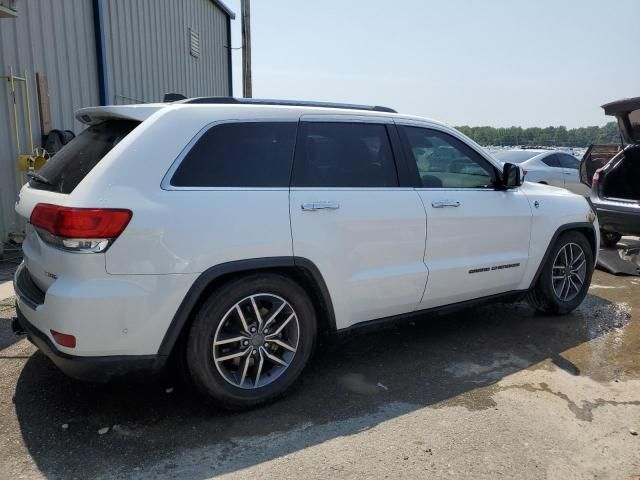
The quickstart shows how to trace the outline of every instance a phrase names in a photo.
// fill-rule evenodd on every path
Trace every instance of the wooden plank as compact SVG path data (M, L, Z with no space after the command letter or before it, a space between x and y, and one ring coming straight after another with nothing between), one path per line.
M44 136L48 135L51 129L51 119L49 99L48 83L46 75L38 72L36 75L36 81L38 97L38 105L40 121L41 134Z

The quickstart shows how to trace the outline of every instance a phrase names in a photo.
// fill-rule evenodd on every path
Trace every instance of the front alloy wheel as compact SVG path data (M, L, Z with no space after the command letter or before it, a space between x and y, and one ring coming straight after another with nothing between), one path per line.
M580 293L584 283L587 271L585 254L582 248L576 243L567 243L558 252L555 259L552 270L552 281L553 289L558 299L565 302L571 301Z
M586 296L590 284L594 266L593 246L582 231L567 231L559 236L555 243L550 249L549 254L534 285L528 293L527 298L528 303L538 311L550 314L567 314L579 306Z

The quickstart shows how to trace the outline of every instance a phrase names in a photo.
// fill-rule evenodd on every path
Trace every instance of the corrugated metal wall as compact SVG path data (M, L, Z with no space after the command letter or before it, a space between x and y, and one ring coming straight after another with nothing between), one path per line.
M190 96L229 95L231 86L229 81L228 16L211 0L104 0L104 31L108 80L108 103L115 104L161 101L166 92L177 92ZM48 80L52 128L79 132L84 128L73 116L78 108L100 104L100 100L92 0L16 0L18 18L0 18L0 76L7 75L11 64L17 76L28 70L34 145L40 146L40 135L35 72L45 73ZM22 229L14 210L18 188L17 153L12 117L12 99L6 79L0 79L0 242L4 241L8 233ZM28 153L23 88L19 84L17 97L20 122L21 153ZM190 30L198 31L200 39L200 55L197 59L190 54Z
M228 20L226 15L211 1L193 0L105 0L105 39L108 70L108 95L110 103L119 104L161 101L164 94L168 92L180 93L190 97L199 96L230 95L227 41ZM200 33L200 57L196 58L190 55L190 28Z
M15 73L20 75L27 69L31 99L31 113L34 132L34 145L39 146L40 133L35 78L35 72L45 73L48 80L52 128L81 131L81 124L74 121L74 111L79 108L97 104L99 100L91 0L17 0L18 18L0 18L0 76L9 74L9 65L13 65ZM17 194L16 148L12 123L12 100L7 79L1 78L0 83L0 241L4 240L7 233L20 228L13 208ZM24 119L24 89L19 84L17 99L20 119ZM26 122L20 121L21 150L26 154Z

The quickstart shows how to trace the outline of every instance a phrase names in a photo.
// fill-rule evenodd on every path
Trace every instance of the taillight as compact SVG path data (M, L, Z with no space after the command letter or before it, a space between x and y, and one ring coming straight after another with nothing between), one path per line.
M525 178L528 172L527 170L523 168L522 170L523 174L523 179Z
M43 241L64 250L87 253L102 252L119 236L126 227L132 216L132 211L124 209L81 208L66 207L41 203L36 205L31 215L30 222L36 229Z
M592 186L595 185L596 185L600 182L599 181L601 169L597 169L594 173L593 177L592 178Z

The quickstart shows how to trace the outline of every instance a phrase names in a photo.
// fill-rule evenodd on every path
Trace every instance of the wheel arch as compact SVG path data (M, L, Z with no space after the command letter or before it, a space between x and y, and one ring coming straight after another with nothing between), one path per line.
M592 249L594 259L596 258L598 249L596 232L593 224L588 222L575 222L562 225L555 231L549 243L532 280L529 289L532 289L535 285L548 259L552 249L560 235L569 231L577 231L584 234L588 240Z
M300 257L266 257L228 262L214 266L201 273L189 290L178 308L162 341L157 354L165 357L171 355L175 348L188 332L198 308L215 289L228 282L250 274L259 273L278 273L291 277L303 287L310 297L317 315L320 331L327 331L331 333L336 331L335 317L332 302L325 282L317 266L308 259Z

